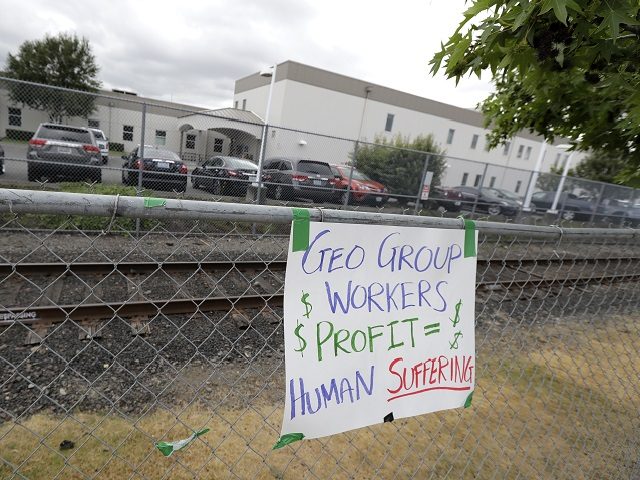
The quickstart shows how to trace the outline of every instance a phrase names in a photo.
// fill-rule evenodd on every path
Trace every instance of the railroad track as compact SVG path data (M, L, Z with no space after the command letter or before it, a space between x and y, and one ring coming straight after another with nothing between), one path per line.
M34 263L0 264L0 273L3 290L7 290L7 282L14 280L36 284L38 279L44 281L45 288L36 288L37 300L44 300L51 304L44 305L21 298L19 285L13 297L20 299L19 304L8 305L5 300L0 308L0 327L8 327L18 322L41 330L68 319L91 326L114 317L128 320L137 334L147 320L157 315L185 315L204 314L215 311L238 312L248 309L274 308L283 306L283 289L286 260L269 261L209 261L86 263ZM490 294L496 290L548 289L558 287L582 287L592 284L606 284L640 281L640 257L597 257L593 258L548 258L478 259L478 278L476 284L478 291ZM104 288L109 277L126 278L125 301L120 298L114 301L99 299L96 290ZM152 298L144 283L159 273L172 280L173 295ZM84 283L83 302L64 302L65 281L70 278ZM190 279L201 282L207 295L193 294L185 284ZM613 266L617 272L607 272Z

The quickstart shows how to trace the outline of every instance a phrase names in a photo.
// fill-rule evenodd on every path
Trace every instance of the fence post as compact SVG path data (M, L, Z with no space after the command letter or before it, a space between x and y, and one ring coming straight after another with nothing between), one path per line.
M485 163L484 169L481 178L480 183L477 188L478 188L479 193L475 198L471 213L473 215L475 214L480 194L480 192L484 183L485 178L486 174L489 164Z
M145 139L146 117L146 103L142 103L141 124L141 134L140 147L138 151L139 159L138 178L138 182L136 192L136 196L142 196L142 185L143 175L144 159ZM138 216L136 219L136 237L139 237L140 231L140 219Z
M599 207L602 203L602 199L604 192L606 184L603 183L601 186L600 192L599 192L597 204L596 204L592 214L589 221L589 225L593 225L594 219L597 213L598 206Z
M419 207L421 204L422 195L422 191L425 179L427 173L430 160L430 155L425 155L425 161L418 190L416 198L414 209L414 215L418 215Z
M343 201L343 205L346 209L349 203L351 187L351 183L353 178L353 173L355 166L359 144L359 140L356 140L355 143L352 163L350 169L349 176L346 193L345 193Z
M263 133L262 137L259 155L257 173L257 184L256 203L261 205L262 201L262 193L263 181L262 183L264 157L266 150L267 139L269 130L269 127L265 121L263 128Z

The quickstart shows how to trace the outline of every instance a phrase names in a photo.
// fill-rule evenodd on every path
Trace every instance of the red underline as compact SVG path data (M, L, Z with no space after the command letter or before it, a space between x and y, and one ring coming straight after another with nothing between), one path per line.
M464 391L472 389L470 386L460 387L443 387L431 387L416 391L406 393L399 395L394 396L387 399L388 402L392 400L404 397L418 394L423 393L429 391L437 390L441 390Z

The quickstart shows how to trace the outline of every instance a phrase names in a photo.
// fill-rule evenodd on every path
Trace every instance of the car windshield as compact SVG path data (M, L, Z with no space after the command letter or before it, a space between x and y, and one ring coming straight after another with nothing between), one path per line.
M300 161L297 166L298 171L306 173L323 175L330 176L334 176L329 165L321 162L307 161Z
M492 190L498 194L498 195L515 201L520 199L520 198L517 194L510 192L506 190L498 189L494 189Z
M355 169L353 169L352 178L352 179L360 181L372 181L368 176L362 173ZM341 174L345 179L348 179L350 175L350 167L339 167Z
M97 140L105 140L105 138L102 132L100 131L93 130L94 135Z
M496 191L483 189L482 191L482 195L487 198L495 200L504 200L495 192Z
M173 152L167 150L163 150L150 148L144 148L144 158L147 159L170 160L171 161L180 161L178 155Z
M253 170L257 170L257 166L253 163L249 161L232 157L225 158L225 162L228 167L238 169Z
M89 131L69 127L53 125L42 125L37 133L37 137L43 139L89 144L93 143Z

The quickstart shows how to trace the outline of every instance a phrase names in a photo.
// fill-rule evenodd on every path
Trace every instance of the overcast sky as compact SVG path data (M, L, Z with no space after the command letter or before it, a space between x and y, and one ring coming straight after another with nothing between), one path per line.
M73 32L88 38L101 68L99 78L105 87L132 90L141 95L211 108L231 107L235 80L255 72L266 66L291 60L462 107L474 108L491 90L490 82L473 78L463 80L456 88L455 81L429 75L428 61L454 30L464 9L464 0L248 0L168 1L126 0L0 0L0 66L4 66L8 52L16 52L22 41L41 38L47 33Z

